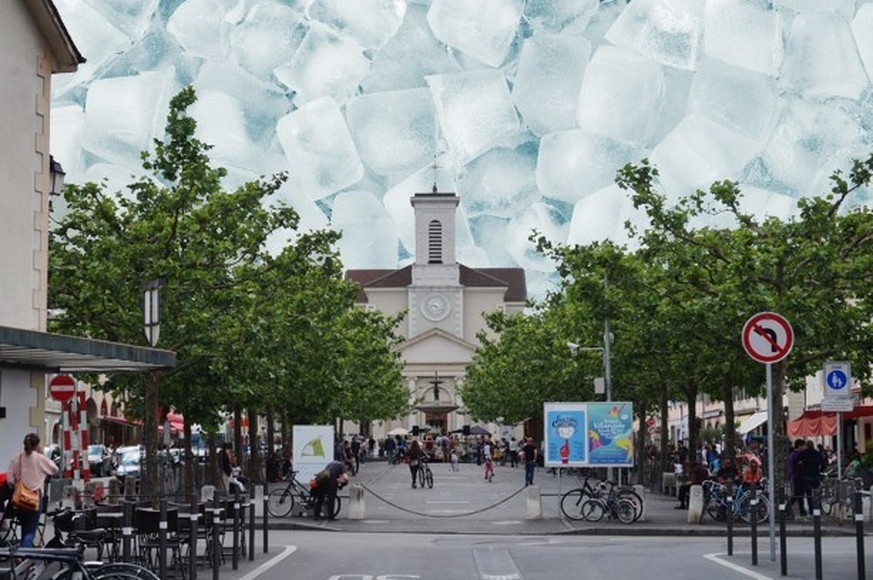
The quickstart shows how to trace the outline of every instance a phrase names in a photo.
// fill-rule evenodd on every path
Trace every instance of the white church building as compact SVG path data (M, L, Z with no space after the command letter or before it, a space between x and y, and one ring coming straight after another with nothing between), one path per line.
M403 420L374 425L373 434L377 439L395 427L429 427L432 433L448 433L472 424L474 419L466 414L458 392L477 346L477 334L486 328L484 314L499 310L517 314L524 309L526 298L525 274L523 268L471 268L456 261L456 214L460 199L453 193L434 192L415 194L411 199L415 217L415 259L413 264L396 270L370 269L348 270L345 277L361 285L358 301L362 307L376 309L390 316L405 313L399 332L405 339L399 348L404 363L403 374L415 410Z

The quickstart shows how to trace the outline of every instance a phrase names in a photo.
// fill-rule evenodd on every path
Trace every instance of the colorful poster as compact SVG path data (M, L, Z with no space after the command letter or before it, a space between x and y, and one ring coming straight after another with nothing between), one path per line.
M294 425L292 434L293 440L292 450L293 456L293 468L299 472L298 478L302 481L307 481L316 473L324 468L334 457L334 427L330 425Z
M588 465L592 467L608 466L617 467L629 467L633 466L634 453L633 448L633 418L632 403L626 402L608 402L604 403L587 403L588 419Z
M545 403L544 408L545 436L545 455L544 462L547 467L584 467L587 463L588 450L586 420L586 403Z

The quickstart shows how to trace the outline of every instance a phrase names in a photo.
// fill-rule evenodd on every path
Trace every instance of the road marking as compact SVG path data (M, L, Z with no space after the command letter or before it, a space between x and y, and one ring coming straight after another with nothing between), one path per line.
M712 553L714 554L704 554L704 558L738 572L756 580L773 580L771 577L760 574L733 563L725 561L720 559L720 557L726 554Z
M242 577L240 580L254 580L262 574L292 554L297 550L297 547L292 545L286 545L282 553L269 560L252 571Z
M434 504L461 504L468 505L472 502L464 500L430 500L425 502L427 505Z
M474 559L479 575L480 580L523 580L523 576L516 566L509 551L505 549L496 549L492 550L473 550Z

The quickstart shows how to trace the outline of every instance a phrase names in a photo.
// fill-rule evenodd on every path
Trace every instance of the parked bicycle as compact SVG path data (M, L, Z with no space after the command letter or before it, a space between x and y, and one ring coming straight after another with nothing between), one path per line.
M0 565L0 578L35 580L43 578L50 578L58 580L122 580L126 579L159 580L158 576L146 568L135 564L125 563L116 563L104 564L100 562L85 562L83 547L58 549L42 548L9 548L0 548L0 560L9 566Z
M298 471L292 471L286 487L273 490L268 497L267 508L269 513L276 517L285 517L289 515L296 504L301 505L308 512L313 512L315 505L315 499L307 486L300 482L297 478ZM341 504L340 498L336 497L333 507L333 517L337 516L340 510Z
M606 485L608 491L632 503L634 507L634 521L638 520L644 509L643 499L632 489L618 487L614 482L600 482L590 475L583 477L581 486L570 490L563 495L560 502L560 508L565 517L574 520L586 520L587 516L583 512L583 505L590 499L600 498L605 493L601 486ZM604 516L601 514L599 519Z
M713 520L726 522L729 518L734 522L737 518L750 525L755 515L758 525L769 520L770 502L764 490L764 485L754 488L739 486L732 501L728 501L728 491L725 485L713 480L707 480L702 483L704 498L704 513L710 516ZM753 497L757 499L757 503L753 511Z

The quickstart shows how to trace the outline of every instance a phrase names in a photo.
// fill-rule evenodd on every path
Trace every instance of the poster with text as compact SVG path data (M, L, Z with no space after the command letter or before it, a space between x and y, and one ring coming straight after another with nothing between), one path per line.
M588 465L592 467L629 467L633 466L634 453L633 446L634 437L633 430L633 416L632 403L628 402L587 403L588 419Z
M334 427L330 425L293 425L293 469L298 471L298 479L303 482L308 482L313 475L324 468L328 463L334 459Z
M588 450L586 421L587 413L585 403L544 403L544 414L545 438L544 445L545 453L544 464L548 467L584 467L587 463Z

